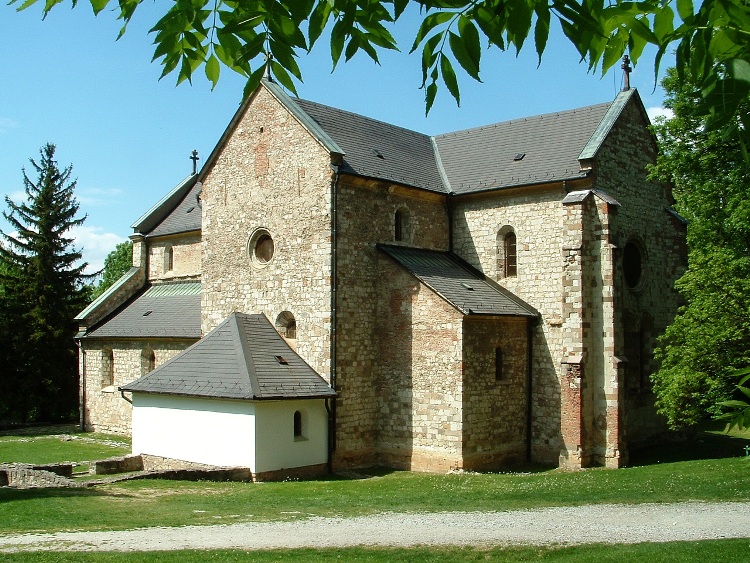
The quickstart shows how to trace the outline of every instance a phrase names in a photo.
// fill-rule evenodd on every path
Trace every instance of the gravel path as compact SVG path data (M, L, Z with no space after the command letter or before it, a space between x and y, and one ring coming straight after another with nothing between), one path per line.
M289 522L255 523L167 528L148 528L124 531L94 532L70 532L47 534L0 535L0 552L43 550L84 551L134 551L235 548L246 549L364 546L462 545L479 546L517 544L538 545L596 543L629 543L750 537L750 503L707 503L691 502L672 504L621 505L598 505L575 507L560 507L521 511L493 512L461 512L418 514L383 514L351 518L312 518Z

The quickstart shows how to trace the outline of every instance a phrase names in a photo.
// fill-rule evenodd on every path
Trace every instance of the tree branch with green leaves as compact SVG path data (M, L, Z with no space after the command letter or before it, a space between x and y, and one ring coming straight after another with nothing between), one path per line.
M520 51L531 38L540 62L555 22L591 70L605 73L627 53L635 65L649 44L656 48L654 71L656 77L663 57L674 52L679 75L695 85L702 102L697 111L708 117L708 126L739 134L745 140L749 119L741 106L750 94L750 8L745 0L705 0L696 7L692 0L647 0L638 2L621 0L327 0L173 0L164 14L153 26L155 57L163 66L162 77L176 72L178 83L191 79L201 67L215 88L223 66L247 78L246 94L254 90L267 70L281 84L296 95L296 82L304 79L297 59L327 35L333 68L362 51L378 64L381 51L400 49L391 32L410 6L419 10L421 21L410 49L421 53L426 112L431 108L440 88L445 87L456 102L460 104L459 68L472 79L480 81L482 53L488 49ZM89 0L95 14L113 7L122 23L121 36L143 0ZM42 0L11 0L21 11L37 4ZM42 10L44 15L66 0L45 0Z

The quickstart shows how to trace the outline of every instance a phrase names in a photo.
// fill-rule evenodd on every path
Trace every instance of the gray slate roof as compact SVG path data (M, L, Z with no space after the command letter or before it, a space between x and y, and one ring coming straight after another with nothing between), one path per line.
M197 181L198 175L191 175L179 184L131 226L135 232L150 236L158 236L176 234L193 231L201 230L201 211L198 199L198 195L203 186Z
M435 140L451 191L457 194L580 178L586 175L581 169L578 157L606 114L611 104L606 103L563 112L535 116L437 136Z
M390 245L378 245L378 249L384 252L416 277L424 284L462 313L468 315L496 315L535 317L539 315L535 309L490 279L452 252L421 249Z
M84 338L200 338L201 315L200 310L200 283L196 282L153 285L130 301L103 322L87 332Z
M335 391L306 363L290 348L263 314L232 313L228 318L198 342L145 376L123 387L124 391L229 399L248 400L318 398L335 396Z
M431 138L423 134L356 114L305 100L293 100L306 113L331 137L344 153L343 164L339 171L360 176L378 178L438 192L445 192L446 188L439 171Z

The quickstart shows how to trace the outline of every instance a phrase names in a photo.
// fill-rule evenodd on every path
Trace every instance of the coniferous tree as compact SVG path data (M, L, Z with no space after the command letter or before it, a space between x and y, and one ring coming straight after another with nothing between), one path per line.
M73 339L75 334L74 316L84 307L87 294L85 283L90 277L85 275L81 252L74 248L68 230L83 223L86 217L77 217L79 206L73 194L76 181L70 181L72 166L60 170L54 158L55 146L47 143L40 151L40 161L30 160L38 179L33 182L23 170L26 200L18 205L6 196L5 200L9 210L3 214L15 232L7 233L0 230L3 242L0 246L0 274L4 299L1 329L5 338L4 363L0 385L4 406L0 408L0 416L23 421L51 421L67 419L75 415L78 402L77 356Z

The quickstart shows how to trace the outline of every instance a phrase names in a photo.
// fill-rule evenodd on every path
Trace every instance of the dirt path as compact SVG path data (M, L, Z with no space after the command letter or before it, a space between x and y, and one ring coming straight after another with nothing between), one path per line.
M235 548L246 549L365 546L466 545L475 546L517 544L541 545L558 544L655 542L750 537L750 503L707 503L692 502L672 504L621 505L599 505L576 507L558 507L524 511L417 514L383 514L351 518L310 518L291 522L243 523L229 525L156 528L103 532L69 532L49 534L0 535L0 552L47 550L80 551L134 551Z

